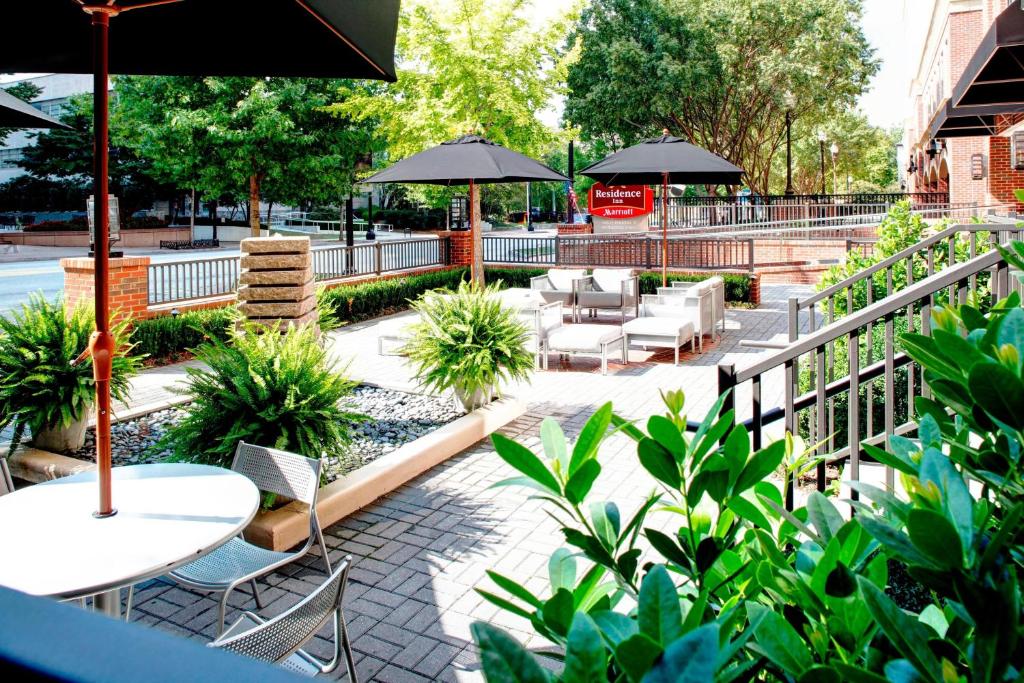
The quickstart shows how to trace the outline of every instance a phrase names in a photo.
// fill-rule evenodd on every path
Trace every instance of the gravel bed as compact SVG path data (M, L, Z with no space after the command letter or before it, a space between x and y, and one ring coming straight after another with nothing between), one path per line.
M463 414L450 397L441 398L360 385L347 400L350 411L364 415L368 418L351 424L352 443L347 452L337 457L327 457L324 462L326 479L331 481L447 424ZM168 428L184 416L182 407L174 407L131 420L115 423L111 429L112 457L114 466L158 462L167 456L168 452L156 452L154 447ZM91 427L87 430L84 448L67 455L88 460L95 460L95 432Z

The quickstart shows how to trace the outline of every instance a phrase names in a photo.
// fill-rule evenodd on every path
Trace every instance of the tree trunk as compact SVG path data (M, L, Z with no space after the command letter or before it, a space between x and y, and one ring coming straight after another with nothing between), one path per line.
M479 190L472 181L470 185L471 219L471 226L470 224L472 247L471 278L474 283L482 287L484 284L482 228L481 223L481 206Z
M212 240L218 240L218 200L213 200L209 206L212 230Z
M268 200L268 208L266 217L266 221L268 225L268 230L271 222L271 217L273 204L273 200Z
M259 207L260 185L260 178L258 174L251 174L249 180L249 220L252 237L260 237L260 222Z
M195 227L196 205L196 191L193 187L191 191L190 216L190 239L195 239Z

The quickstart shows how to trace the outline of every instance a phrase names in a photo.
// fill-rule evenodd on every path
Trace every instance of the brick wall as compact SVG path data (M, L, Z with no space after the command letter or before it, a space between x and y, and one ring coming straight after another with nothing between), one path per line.
M472 233L468 230L461 231L452 231L448 234L450 238L450 263L454 266L467 266L471 265L472 253Z
M110 301L111 319L118 320L129 318L136 319L148 317L148 267L150 263L149 257L111 258L109 262ZM64 273L64 297L68 305L73 307L82 301L94 302L94 281L95 275L94 260L90 258L66 258L59 261Z
M575 223L573 224L557 224L557 235L563 235L593 234L593 226L586 223Z
M1003 202L1014 206L1018 212L1024 211L1024 205L1016 201L1012 190L1024 188L1024 172L1014 170L1010 165L1011 142L1009 138L995 136L989 138L989 175L988 182L989 192L996 201Z

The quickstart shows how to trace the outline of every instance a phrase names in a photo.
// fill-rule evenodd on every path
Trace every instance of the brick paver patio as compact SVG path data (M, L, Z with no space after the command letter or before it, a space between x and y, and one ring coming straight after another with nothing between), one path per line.
M562 544L557 526L524 489L489 486L514 474L483 441L325 531L334 563L349 553L355 558L345 604L361 681L481 680L468 628L474 620L489 620L505 627L530 647L545 646L524 621L499 611L477 595L472 588L488 585L487 568L514 576L539 593L546 591L548 556ZM764 286L765 303L759 310L729 310L726 336L700 356L685 355L680 368L671 367L671 354L660 354L653 363L645 352L633 351L627 368L612 363L608 377L600 376L596 361L576 358L565 368L552 363L552 371L535 375L531 385L515 387L512 393L529 405L527 413L501 431L539 450L538 427L545 415L555 417L569 436L575 435L594 408L611 399L622 415L641 418L662 409L657 389L684 388L692 417L701 417L714 399L716 364L724 360L742 366L764 351L739 346L740 339L784 340L786 327L785 298L809 293L806 287ZM132 620L205 642L215 635L216 601L156 580L137 592ZM352 360L349 372L358 379L396 388L412 388L402 357L377 355L373 323L346 328L333 334L335 354ZM632 443L619 435L608 440L601 459L603 469L591 497L614 499L629 515L653 486L646 474L638 474ZM323 580L323 570L317 552L261 583L266 608L260 613L272 617L294 604ZM765 377L764 400L769 406L781 396L781 377ZM254 604L243 589L232 598L234 608L252 609ZM309 649L327 656L329 640L319 638ZM156 380L147 383L146 401L153 401L159 392ZM334 676L345 677L343 664Z

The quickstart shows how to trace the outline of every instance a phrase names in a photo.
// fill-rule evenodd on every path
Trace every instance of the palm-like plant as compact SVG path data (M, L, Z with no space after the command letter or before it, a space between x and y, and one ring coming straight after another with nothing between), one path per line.
M317 332L310 326L290 326L284 334L269 333L251 324L245 324L231 332L228 342L213 338L194 351L206 368L188 368L188 387L179 390L192 398L181 421L170 427L156 449L171 450L171 459L229 466L237 444L241 441L287 450L314 458L341 453L350 440L348 423L362 417L346 410L342 402L356 384L339 371L319 342Z
M439 291L427 293L411 306L420 314L420 322L412 326L413 335L403 350L416 366L416 379L428 390L440 392L452 389L468 411L488 402L495 393L500 394L501 382L528 378L533 367L533 355L525 349L529 330L513 310L503 306L495 296L497 287L482 288L464 281L454 293Z
M21 443L27 428L34 437L46 429L66 428L83 417L96 400L91 358L73 367L71 363L88 345L89 337L94 328L94 317L90 308L82 304L69 311L60 300L48 301L41 295L33 294L28 303L6 317L0 316L0 430L14 426L8 457ZM118 350L113 362L111 394L115 400L125 401L131 376L137 373L141 365L141 358L130 354L133 345L127 342L127 321L121 321L111 328Z

